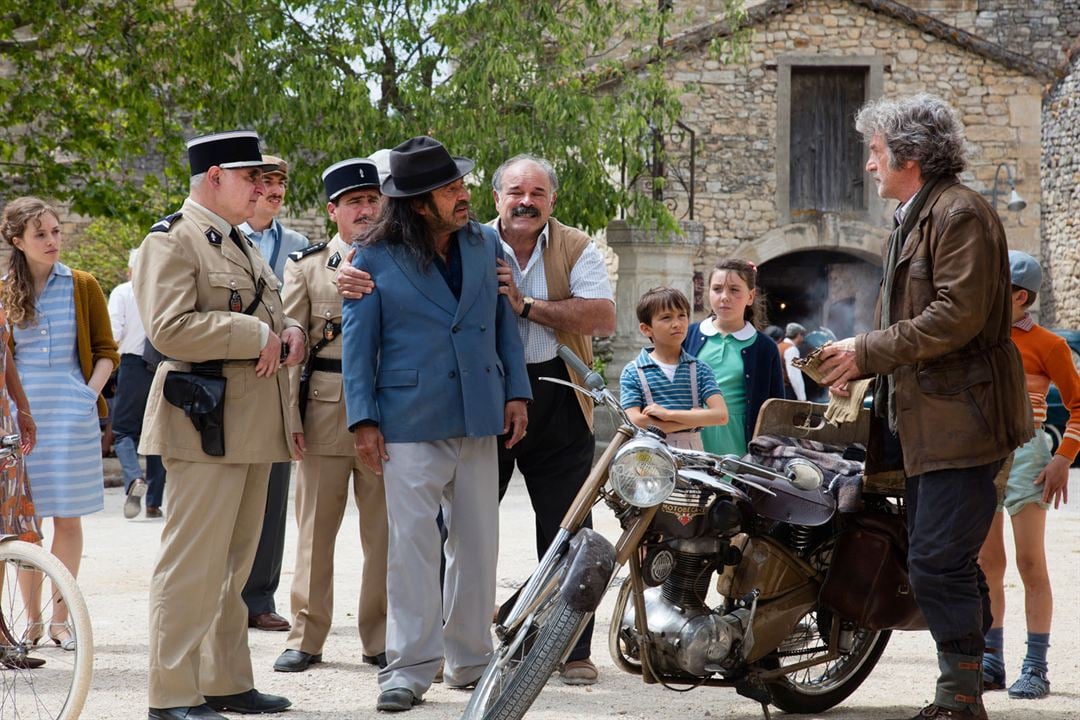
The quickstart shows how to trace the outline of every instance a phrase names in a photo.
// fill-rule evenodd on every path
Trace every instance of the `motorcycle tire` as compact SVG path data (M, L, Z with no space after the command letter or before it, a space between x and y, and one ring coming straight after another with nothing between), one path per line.
M860 629L856 631L850 652L836 660L793 673L769 684L773 704L785 712L795 714L821 713L839 704L856 691L875 667L891 637L891 631L875 631ZM796 632L784 642L812 641L823 645L827 644L832 617L820 609L811 612L800 621L799 627L807 627L808 618L813 629L800 638Z
M526 639L517 658L505 659L505 668L493 659L480 679L462 719L489 720L520 720L529 709L556 668L578 637L592 614L571 609L557 592L550 607L542 616L541 621L530 628L518 631L532 633L532 637Z

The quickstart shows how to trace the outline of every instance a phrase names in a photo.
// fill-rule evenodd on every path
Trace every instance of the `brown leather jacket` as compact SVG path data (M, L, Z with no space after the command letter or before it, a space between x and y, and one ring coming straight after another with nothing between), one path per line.
M953 178L942 182L931 192L901 250L893 282L891 327L856 337L856 357L859 368L867 374L894 374L898 432L903 450L905 475L911 476L942 469L972 467L1003 459L1034 435L1021 358L1011 339L1011 287L1005 233L996 213L980 195ZM867 473L899 469L888 466L872 441L867 462ZM884 420L875 419L875 435ZM880 298L875 316L880 320Z

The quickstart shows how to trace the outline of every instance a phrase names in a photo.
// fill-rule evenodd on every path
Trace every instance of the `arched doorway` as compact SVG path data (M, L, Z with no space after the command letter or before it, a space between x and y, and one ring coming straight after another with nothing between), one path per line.
M825 326L841 339L870 329L882 274L881 267L855 254L837 250L802 250L781 255L759 265L759 285L766 294L769 323L783 327L790 322L800 323L810 331Z

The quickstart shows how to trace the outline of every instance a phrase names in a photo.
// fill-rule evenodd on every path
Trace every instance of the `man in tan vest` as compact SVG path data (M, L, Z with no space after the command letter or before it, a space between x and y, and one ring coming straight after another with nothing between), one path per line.
M516 312L534 399L529 408L531 432L511 449L500 443L500 500L505 493L516 465L523 475L536 516L536 537L538 556L542 556L559 529L559 524L589 473L593 461L592 402L567 387L540 381L539 377L556 377L582 383L556 354L558 344L568 345L587 365L592 366L592 336L615 333L615 307L603 256L583 231L564 225L552 217L558 189L557 175L548 161L529 155L518 155L504 162L493 175L493 191L498 217L490 223L499 233L507 261L499 261L498 275L502 289ZM597 670L589 658L593 625L591 620L561 669L561 678L566 684L587 685L597 682Z
M168 509L150 590L149 720L222 720L218 711L249 713L279 712L291 706L287 699L255 691L247 638L248 612L241 596L257 546L264 513L270 464L290 459L293 431L299 422L290 411L288 377L279 367L298 364L305 352L304 331L283 313L278 280L254 247L235 227L249 217L263 188L261 174L265 167L255 132L238 131L198 137L188 142L192 189L181 210L154 225L140 248L133 275L134 292L149 341L168 358L159 365L150 391L139 452L145 455L161 455L170 480L166 488Z
M335 543L348 500L350 480L358 511L364 562L357 618L364 662L385 667L387 540L387 514L383 480L360 462L346 420L341 371L342 344L341 340L342 300L333 283L337 271L352 246L375 222L382 204L378 168L370 160L354 158L334 164L322 174L328 201L326 210L339 231L329 242L317 243L291 254L285 268L285 308L288 315L306 323L310 351L303 375L309 379L299 389L304 396L304 459L300 462L295 501L299 537L291 597L293 625L285 651L275 660L274 669L280 672L300 672L322 661L322 650L331 626L333 610L334 556ZM298 404L299 368L293 370L294 404Z

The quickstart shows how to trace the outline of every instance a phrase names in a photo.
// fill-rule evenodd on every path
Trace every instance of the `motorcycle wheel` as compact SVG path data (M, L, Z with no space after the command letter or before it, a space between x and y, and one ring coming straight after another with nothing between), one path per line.
M557 591L553 590L540 607L532 623L519 629L515 636L500 644L481 678L463 715L461 720L518 720L524 716L562 659L569 651L592 614L570 609Z
M797 671L769 684L774 704L786 713L821 713L841 703L857 689L873 670L889 641L892 632L854 629L850 652L830 661ZM833 617L827 610L817 608L802 618L792 633L777 650L777 655L771 658L777 667L803 662L828 652L828 644Z

